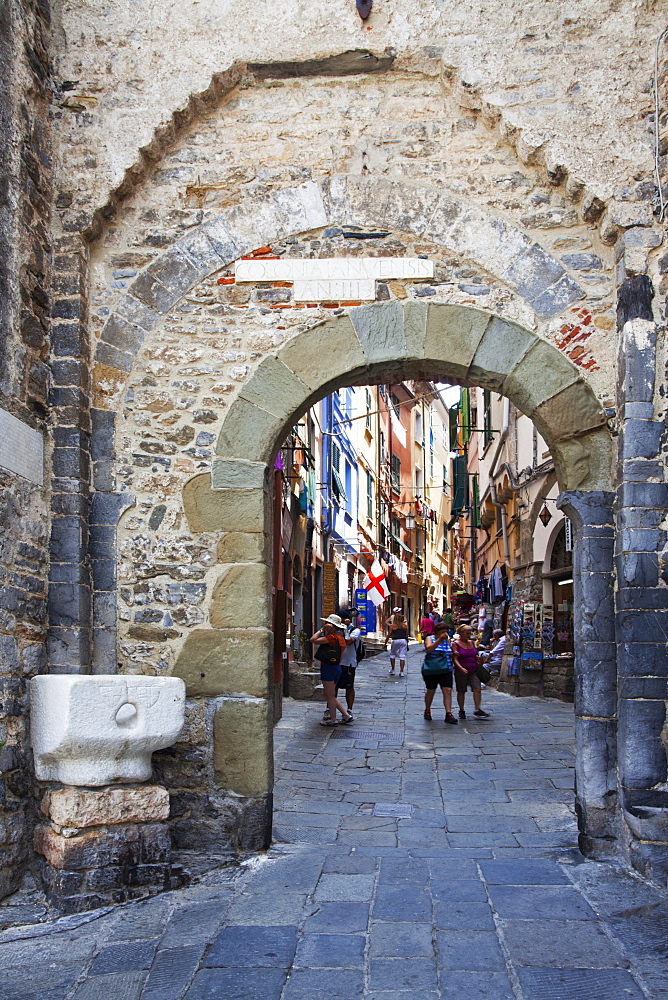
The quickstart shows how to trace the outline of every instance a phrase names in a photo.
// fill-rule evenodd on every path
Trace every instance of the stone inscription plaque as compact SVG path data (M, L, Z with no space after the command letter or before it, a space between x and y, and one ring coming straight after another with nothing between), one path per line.
M0 408L0 467L12 472L37 485L43 485L44 465L44 442L42 434L27 425L5 410Z
M433 277L433 262L422 258L379 257L375 258L318 258L314 259L292 258L238 261L235 268L237 282L287 281L294 283L293 294L295 301L373 301L375 297L375 279L423 279Z

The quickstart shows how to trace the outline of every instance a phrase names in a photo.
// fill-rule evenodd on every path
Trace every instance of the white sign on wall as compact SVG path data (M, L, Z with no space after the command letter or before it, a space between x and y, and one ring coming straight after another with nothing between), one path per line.
M433 277L434 262L419 258L377 257L373 258L296 258L239 260L235 269L237 282L289 281L293 283L294 301L373 301L375 297L375 279L421 279Z
M0 467L12 472L37 485L43 485L44 465L44 436L7 411L0 408Z

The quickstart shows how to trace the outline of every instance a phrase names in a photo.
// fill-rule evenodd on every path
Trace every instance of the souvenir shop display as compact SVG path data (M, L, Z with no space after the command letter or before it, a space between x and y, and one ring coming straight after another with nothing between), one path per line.
M543 658L553 655L555 635L554 609L552 605L547 605L537 602L527 602L519 600L512 600L509 607L507 632L510 644L509 652L512 658L507 659L506 675L518 675L520 667L528 671L538 671L542 669Z

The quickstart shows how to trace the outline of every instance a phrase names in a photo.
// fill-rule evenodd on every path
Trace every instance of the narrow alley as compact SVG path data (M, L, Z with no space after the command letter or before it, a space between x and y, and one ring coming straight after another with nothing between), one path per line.
M354 725L331 730L320 727L322 704L287 701L276 735L275 845L267 856L209 874L200 884L146 901L0 933L0 997L4 1000L269 1000L444 1000L457 997L467 1000L622 1000L668 998L668 906L661 894L639 878L612 866L584 860L577 850L573 798L573 709L561 702L514 698L485 690L483 704L492 717L446 726L436 696L431 723L423 719L420 647L411 648L406 679L389 675L386 654L360 663Z

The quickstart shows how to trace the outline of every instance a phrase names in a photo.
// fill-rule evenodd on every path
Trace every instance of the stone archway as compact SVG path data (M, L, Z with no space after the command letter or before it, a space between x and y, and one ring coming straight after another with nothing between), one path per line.
M253 801L266 817L272 788L272 750L269 695L271 510L268 483L272 459L294 417L332 390L345 384L390 381L396 377L433 375L502 392L533 420L551 448L562 492L560 502L574 519L579 558L577 600L581 641L575 670L584 677L596 667L596 685L614 684L616 665L614 646L601 655L612 613L612 549L601 559L600 538L613 532L611 481L612 442L603 410L577 368L546 340L522 327L476 309L438 304L390 302L351 309L348 314L319 324L287 341L276 353L264 359L229 408L218 439L212 474L191 478L184 490L184 506L192 529L221 532L221 573L211 598L210 627L190 634L173 672L185 679L190 696L217 698L214 728L216 779L221 786ZM578 809L589 838L610 836L611 804L616 786L613 758L591 762L585 749L590 725L612 724L613 708L608 719L592 719L585 680L576 707L581 754L578 775ZM243 661L234 653L243 644Z

